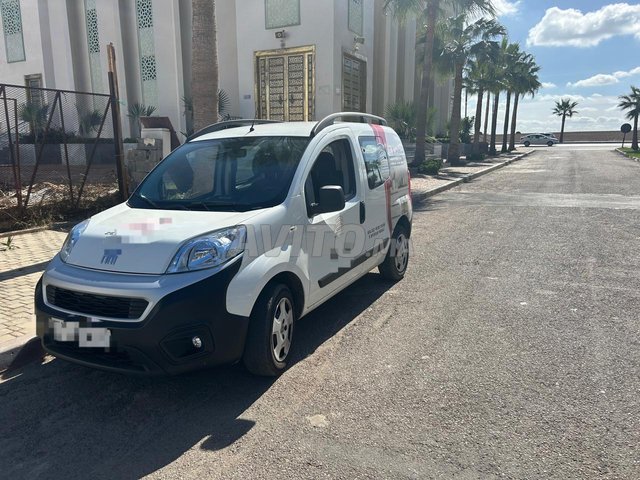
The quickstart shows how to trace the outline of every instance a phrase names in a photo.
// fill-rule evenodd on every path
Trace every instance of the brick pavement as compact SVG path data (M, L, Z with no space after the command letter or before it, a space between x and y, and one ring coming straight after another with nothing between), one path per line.
M66 236L66 232L47 230L43 231L13 236L12 241L13 249L0 251L0 351L4 349L2 345L24 336L31 336L35 334L35 324L33 310L33 293L36 284L48 262L59 250ZM8 240L0 237L0 250L5 248L3 244Z

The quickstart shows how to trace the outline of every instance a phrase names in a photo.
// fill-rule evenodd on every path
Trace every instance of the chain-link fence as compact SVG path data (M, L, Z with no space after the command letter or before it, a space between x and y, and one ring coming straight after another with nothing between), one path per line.
M118 187L113 122L111 112L111 97L107 95L0 84L0 210L25 212L32 207L61 202L77 208L82 202L117 191Z

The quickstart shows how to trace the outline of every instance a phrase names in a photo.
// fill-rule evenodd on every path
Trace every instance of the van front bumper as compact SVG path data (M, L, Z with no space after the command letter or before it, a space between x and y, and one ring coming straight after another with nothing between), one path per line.
M79 314L64 312L44 302L43 284L48 282L47 271L37 285L35 292L35 305L37 332L46 351L57 357L87 366L115 372L141 374L176 374L217 365L237 362L242 358L249 319L228 313L226 309L226 294L228 285L239 269L242 262L238 261L215 274L202 278L184 287L175 289L154 301L151 310L138 321L118 321L100 320ZM74 322L81 327L107 328L110 335L110 347L80 347L78 340L60 341L54 339L53 321ZM68 266L66 270L76 270L78 275L91 275L90 271ZM83 291L83 283L79 282L72 290ZM193 337L199 337L201 344L198 349L194 344ZM57 266L61 271L66 269L57 260Z

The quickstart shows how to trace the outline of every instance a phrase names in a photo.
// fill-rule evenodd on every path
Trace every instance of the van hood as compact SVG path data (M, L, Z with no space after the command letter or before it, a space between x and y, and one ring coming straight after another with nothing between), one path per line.
M187 211L143 209L134 209L125 204L121 204L92 217L67 258L67 263L75 266L112 272L143 274L164 274L180 245L187 240L217 230L242 224L260 211L240 212Z

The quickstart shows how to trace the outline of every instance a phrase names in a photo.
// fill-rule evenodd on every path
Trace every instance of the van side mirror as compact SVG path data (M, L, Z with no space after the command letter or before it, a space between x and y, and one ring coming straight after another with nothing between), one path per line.
M321 187L319 194L319 201L314 210L314 214L328 213L343 210L345 206L345 196L341 186L332 185Z

